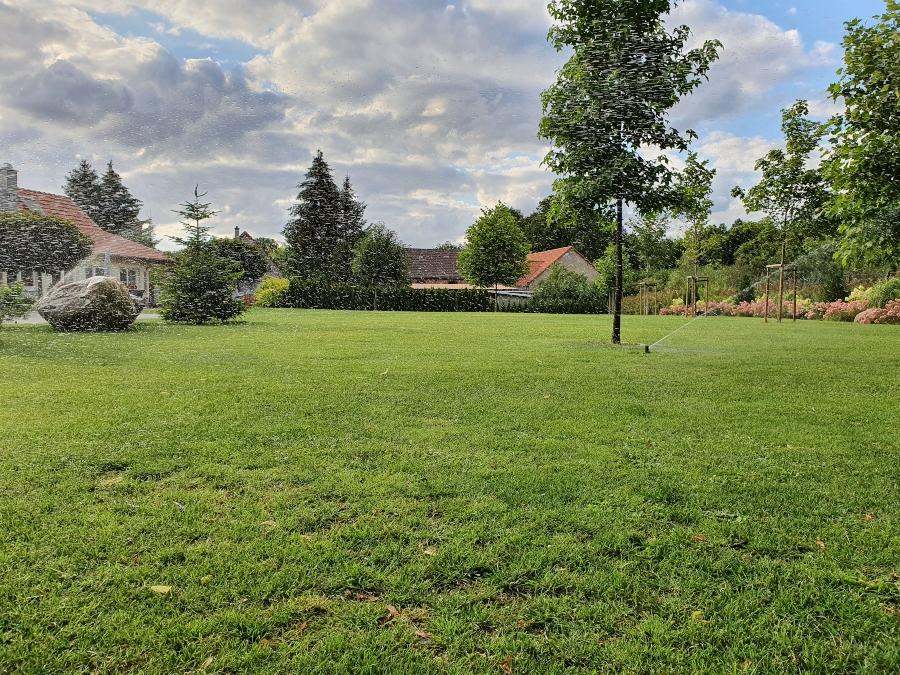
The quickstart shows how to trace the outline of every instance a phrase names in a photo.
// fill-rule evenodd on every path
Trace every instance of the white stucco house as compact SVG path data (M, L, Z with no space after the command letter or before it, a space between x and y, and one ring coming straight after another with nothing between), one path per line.
M51 286L62 280L67 282L81 280L94 276L105 276L117 279L128 286L133 294L147 301L151 300L150 270L155 266L172 264L171 259L160 251L108 232L99 227L68 197L18 187L17 171L8 164L0 166L0 213L18 210L26 210L57 217L71 222L94 243L92 254L73 268L48 274L40 274L33 270L0 270L0 284L22 283L27 293L37 296L47 292Z
M533 253L528 256L529 272L516 283L516 287L520 289L533 290L547 277L554 266L559 265L572 272L579 274L592 283L598 278L599 274L591 262L571 246L551 250Z

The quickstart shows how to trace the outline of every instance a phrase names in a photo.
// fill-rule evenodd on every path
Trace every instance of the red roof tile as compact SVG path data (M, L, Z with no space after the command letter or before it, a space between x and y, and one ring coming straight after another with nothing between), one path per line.
M69 197L20 188L18 192L21 210L30 210L29 202L36 205L43 213L73 222L79 230L94 242L94 255L106 254L108 252L115 257L155 264L165 264L173 262L164 253L104 230L94 223Z
M568 252L574 250L572 246L568 246L551 250L533 253L528 256L528 262L530 266L529 273L520 279L515 285L519 287L527 287L555 263L561 259Z

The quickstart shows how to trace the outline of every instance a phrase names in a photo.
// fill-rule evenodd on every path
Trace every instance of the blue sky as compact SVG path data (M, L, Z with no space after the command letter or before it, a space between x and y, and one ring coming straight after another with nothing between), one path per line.
M316 149L321 147L339 179L349 173L373 221L383 221L409 244L420 246L460 239L481 208L502 200L527 212L549 191L553 178L539 164L547 146L536 138L540 91L551 83L561 59L544 40L550 19L541 0L231 0L195 4L184 0L0 0L0 21L6 28L6 45L0 56L0 159L18 167L22 186L58 191L66 172L83 157L101 166L111 158L164 236L178 232L172 211L199 182L221 210L215 230L224 235L237 226L259 235L278 236L300 179ZM673 112L677 124L700 132L696 150L717 169L715 218L726 223L746 214L729 193L733 184L752 185L754 160L779 143L779 110L799 98L809 98L814 113L825 117L837 109L824 93L839 64L843 22L855 16L868 17L883 9L882 0L792 0L686 0L675 11L671 21L689 23L698 39L720 38L726 49L705 86Z

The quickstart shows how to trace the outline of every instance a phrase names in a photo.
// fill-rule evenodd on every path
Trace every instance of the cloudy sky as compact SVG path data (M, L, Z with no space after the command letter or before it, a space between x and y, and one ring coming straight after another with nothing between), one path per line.
M550 19L541 0L207 0L0 0L0 162L10 161L20 172L20 186L59 192L66 172L84 157L101 167L111 158L164 236L179 231L171 210L200 184L221 211L214 229L224 235L237 225L256 235L279 235L296 188L316 149L321 147L339 179L348 173L368 207L369 220L386 222L410 245L425 246L460 237L482 207L502 200L528 212L548 193L553 177L539 165L546 146L535 137L540 113L539 92L551 83L562 59L545 41ZM885 7L881 0L686 0L671 19L692 26L696 40L718 37L726 48L705 86L673 113L677 124L699 131L698 151L718 169L715 218L728 222L744 213L728 194L732 185L752 183L754 160L779 142L779 108L806 97L817 115L829 115L834 108L823 92L839 65L842 22L854 16L869 17Z

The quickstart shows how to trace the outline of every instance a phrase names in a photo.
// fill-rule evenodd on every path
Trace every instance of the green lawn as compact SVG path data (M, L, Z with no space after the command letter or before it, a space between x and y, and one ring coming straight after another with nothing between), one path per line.
M66 335L35 326L0 329L0 672L293 672L297 673L896 672L900 667L900 331L896 327L807 322L766 325L755 319L700 318L652 355L608 346L609 318L524 315L434 315L254 310L243 325L197 328L143 322L128 334ZM625 317L624 336L631 342L652 342L681 325L684 319Z

